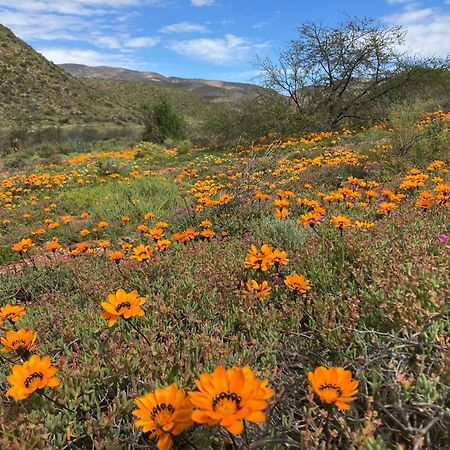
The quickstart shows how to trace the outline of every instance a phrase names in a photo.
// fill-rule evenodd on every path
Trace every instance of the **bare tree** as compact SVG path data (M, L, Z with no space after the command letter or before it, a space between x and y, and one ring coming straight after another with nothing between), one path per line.
M405 59L398 49L404 41L405 33L401 26L386 26L378 24L372 19L350 19L335 27L329 27L313 22L305 22L298 29L299 37L278 53L277 61L258 58L256 64L260 71L265 85L287 96L297 109L306 113L323 113L329 125L334 126L345 119L367 119L366 115L370 104L376 102L408 81L414 72L412 65L407 64Z

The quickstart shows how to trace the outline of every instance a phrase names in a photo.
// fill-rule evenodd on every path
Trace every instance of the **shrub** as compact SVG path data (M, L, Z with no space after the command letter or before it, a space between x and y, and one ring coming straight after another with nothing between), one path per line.
M185 133L184 130L185 125L183 120L172 107L167 98L162 97L153 105L147 104L141 105L141 111L144 127L143 140L158 143L163 143L167 138L182 139Z

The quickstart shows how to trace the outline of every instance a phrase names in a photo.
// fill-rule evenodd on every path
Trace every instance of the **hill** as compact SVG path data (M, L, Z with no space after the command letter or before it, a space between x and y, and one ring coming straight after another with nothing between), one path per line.
M0 24L0 130L21 129L28 130L32 129L58 126L88 125L92 127L132 127L139 123L139 108L141 104L151 102L161 96L168 97L176 110L180 111L189 124L194 125L199 124L218 107L212 103L228 101L250 93L254 86L216 81L189 80L173 78L166 78L158 74L135 72L124 69L116 69L104 68L103 72L97 68L89 68L85 66L69 65L76 76L49 61L5 27Z
M112 79L132 81L142 81L149 82L153 84L176 87L196 94L202 98L214 102L235 102L243 98L257 94L261 88L255 85L246 83L230 82L215 80L190 79L175 77L167 77L155 72L145 72L105 66L93 67L77 64L61 64L60 67L72 75L81 78L89 78Z
M123 123L133 120L133 114L123 106L116 103L111 95L103 91L99 91L69 74L37 53L34 49L18 38L7 28L0 24L0 77L2 81L0 87L0 117L3 127L16 125L25 126L37 123L44 125L61 124L73 122L80 123L104 122Z

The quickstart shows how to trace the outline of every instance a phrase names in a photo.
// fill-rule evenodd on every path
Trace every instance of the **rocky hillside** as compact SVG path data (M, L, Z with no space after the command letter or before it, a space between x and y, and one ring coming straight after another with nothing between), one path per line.
M13 34L9 29L0 24L0 120L3 126L26 126L37 123L45 125L72 123L89 123L96 122L125 123L133 119L133 114L122 105L116 103L111 95L106 92L97 90L83 81L74 77L46 59L32 48Z

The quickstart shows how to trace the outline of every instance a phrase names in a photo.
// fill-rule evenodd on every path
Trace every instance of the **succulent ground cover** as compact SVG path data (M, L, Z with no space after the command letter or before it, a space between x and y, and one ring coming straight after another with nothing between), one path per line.
M2 352L0 370L0 448L113 449L131 448L264 449L298 448L429 449L448 448L450 419L449 324L450 175L447 114L436 112L415 125L425 137L421 154L400 154L392 147L396 131L380 127L364 130L316 133L306 136L265 136L251 146L224 150L194 149L185 154L144 144L118 152L69 155L62 163L3 173L0 182L0 320ZM430 143L439 142L440 153Z

